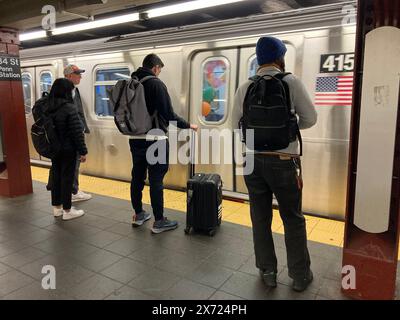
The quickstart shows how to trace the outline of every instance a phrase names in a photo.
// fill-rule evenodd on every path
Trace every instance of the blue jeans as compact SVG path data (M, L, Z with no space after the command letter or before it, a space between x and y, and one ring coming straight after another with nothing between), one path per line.
M133 164L131 186L130 190L131 192L131 204L136 213L143 211L142 200L142 193L147 175L148 170L149 178L151 203L155 220L159 220L163 219L164 204L163 197L163 179L168 170L169 164L169 145L168 140L164 140L158 141L163 146L162 151L166 153L161 156L166 160L165 163L159 163L151 164L146 157L147 149L157 141L148 141L141 139L130 139L129 141Z
M284 226L284 230L289 276L294 279L300 279L307 275L310 268L310 258L307 246L306 223L301 210L302 196L302 185L297 174L296 169L300 169L300 159L281 160L279 156L255 155L253 173L244 177L249 192L251 217L253 229L253 234L256 262L257 267L268 272L277 272L277 262L271 228L272 218L272 201L274 193L279 205L279 210Z

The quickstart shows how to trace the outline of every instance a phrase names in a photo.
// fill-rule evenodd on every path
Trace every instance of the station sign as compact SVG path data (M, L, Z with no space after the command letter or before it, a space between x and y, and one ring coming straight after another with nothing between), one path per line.
M22 78L21 75L20 61L19 57L9 55L1 54L0 55L0 81L21 81Z

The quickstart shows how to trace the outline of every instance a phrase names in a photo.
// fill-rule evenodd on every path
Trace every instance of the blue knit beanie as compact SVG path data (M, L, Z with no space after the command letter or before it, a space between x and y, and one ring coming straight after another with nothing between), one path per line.
M276 38L272 37L261 37L258 41L256 46L256 50L257 60L259 65L268 64L273 62L284 56L287 50L285 44L280 40Z

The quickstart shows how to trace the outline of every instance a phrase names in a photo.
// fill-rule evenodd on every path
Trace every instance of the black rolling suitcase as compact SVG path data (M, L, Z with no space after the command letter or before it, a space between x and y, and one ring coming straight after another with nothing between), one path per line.
M194 173L194 165L192 160L191 171L191 177L187 182L187 213L185 233L189 234L192 230L206 233L210 236L214 235L218 226L221 224L222 210L222 181L220 175L216 174ZM194 152L194 143L192 143L192 149Z

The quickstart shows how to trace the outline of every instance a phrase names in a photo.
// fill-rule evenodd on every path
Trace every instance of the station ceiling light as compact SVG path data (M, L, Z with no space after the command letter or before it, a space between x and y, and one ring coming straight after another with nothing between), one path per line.
M196 0L194 1L190 1L173 5L166 6L158 8L152 9L146 11L149 19L156 17L164 16L168 15L196 10L206 8L223 5L237 2L246 1L244 0Z
M103 19L56 28L54 30L50 31L52 35L58 35L81 31L115 25L130 22L139 21L141 15L142 17L144 13L148 19L162 16L208 8L233 3L245 1L247 0L197 0L193 1L190 1L173 5L165 6L148 10L140 13L139 12ZM20 34L20 41L32 40L34 39L45 38L47 35L46 31L37 31L35 32L31 32Z
M57 28L55 28L52 32L53 35L57 35L86 30L114 25L124 23L131 22L139 20L139 13L133 13L124 15L118 16L110 18L102 19L90 22L87 22L73 25Z
M19 36L19 40L22 41L37 39L44 38L47 36L46 31L42 30L41 31L29 32L20 34Z

